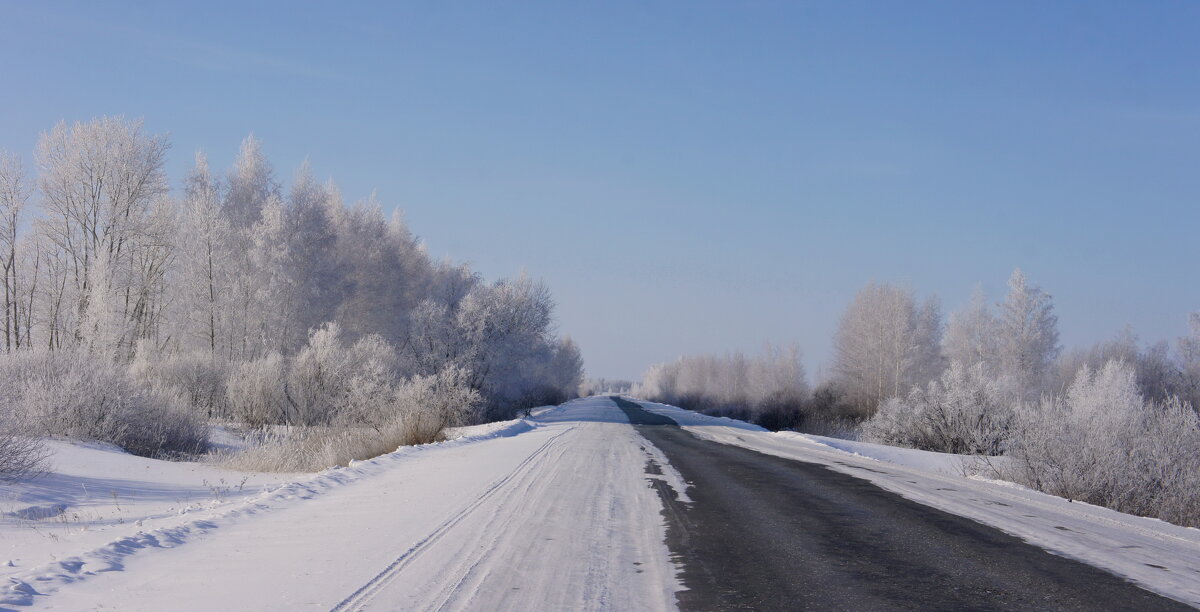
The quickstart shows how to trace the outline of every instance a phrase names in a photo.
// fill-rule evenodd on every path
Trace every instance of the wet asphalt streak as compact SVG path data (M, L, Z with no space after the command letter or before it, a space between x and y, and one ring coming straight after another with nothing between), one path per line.
M1190 607L1152 593L1099 569L1047 552L993 528L904 499L867 482L812 463L785 459L693 437L670 419L647 412L634 403L614 398L641 434L660 449L689 484L690 505L679 502L673 490L658 478L651 481L664 499L668 546L682 569L680 577L687 589L677 594L683 610L1186 610Z

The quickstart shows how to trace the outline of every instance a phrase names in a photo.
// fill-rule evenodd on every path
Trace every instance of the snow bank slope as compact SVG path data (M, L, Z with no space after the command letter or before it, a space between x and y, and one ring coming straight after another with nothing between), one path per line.
M145 530L175 526L190 521L194 515L243 502L296 477L277 474L248 474L201 463L160 461L131 455L112 445L76 443L49 441L51 471L35 480L12 484L0 483L0 580L16 572L14 568L66 556L75 551L98 547L129 531L132 526Z
M672 418L699 437L792 459L822 464L838 471L861 478L920 503L991 525L1050 551L1100 567L1127 578L1145 588L1195 606L1200 606L1200 530L1175 526L1162 521L1123 514L1107 509L1051 496L1010 483L960 476L963 457L785 432L770 432L745 423L712 417L666 405L636 400L647 410Z

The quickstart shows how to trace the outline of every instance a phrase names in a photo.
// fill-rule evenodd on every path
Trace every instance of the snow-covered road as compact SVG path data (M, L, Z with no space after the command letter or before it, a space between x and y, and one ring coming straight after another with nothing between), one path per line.
M150 547L122 557L113 569L85 555L68 583L26 575L24 584L48 595L28 598L33 609L208 610L415 610L438 609L582 610L593 609L673 610L677 583L664 541L665 529L658 519L661 505L644 472L652 453L609 399L575 401L531 420L532 430L465 444L446 444L375 461L382 468L331 493L295 500L279 499L279 507L210 520L201 533L172 548Z

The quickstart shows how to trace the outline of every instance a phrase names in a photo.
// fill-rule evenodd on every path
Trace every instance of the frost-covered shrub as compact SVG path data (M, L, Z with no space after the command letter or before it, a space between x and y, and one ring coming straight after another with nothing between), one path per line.
M344 391L349 368L340 336L340 327L335 323L328 323L310 332L308 342L292 361L287 381L286 392L290 410L289 424L313 425L328 422L334 404L341 401L340 394Z
M885 402L875 416L862 425L864 437L883 443L949 453L999 455L1011 430L1014 416L1011 399L1001 392L998 385L984 374L982 363L970 368L955 362L943 374L940 379L930 382L927 388L914 387L906 398L893 398Z
M397 358L394 348L378 335L366 335L350 346L344 344L340 327L337 323L328 323L311 332L308 344L293 359L287 379L286 396L297 424L330 424L347 419L354 420L371 419L371 413L377 411L388 401L398 380L396 364Z
M1113 508L1122 512L1159 518L1182 525L1200 526L1200 422L1191 406L1174 398L1158 403L1145 401L1138 389L1136 370L1124 361L1110 361L1097 371L1084 367L1063 397L1046 399L1039 404L1018 410L1016 432L1010 454L1013 458L1000 475L1055 495Z
M293 428L270 435L260 447L250 449L229 457L226 461L232 468L261 471L294 472L315 471L392 452L401 446L434 442L442 439L446 428L460 424L475 412L481 402L479 394L467 385L467 372L457 368L448 368L436 375L418 377L400 383L372 411L360 410L342 413L330 424Z
M74 351L16 353L0 358L0 378L3 382L2 396L6 398L12 412L27 428L30 435L57 436L81 440L93 440L113 443L132 453L147 456L157 456L200 452L207 445L207 427L177 400L137 384L124 369L107 361Z
M174 397L198 414L210 419L225 416L227 368L226 362L204 352L182 353L167 353L157 350L149 342L140 342L129 369L130 373L138 383L165 395Z
M286 380L285 362L280 354L272 352L260 358L236 364L230 368L226 384L226 400L230 416L234 419L251 427L261 427L272 424L285 422L286 401L284 391Z
M440 439L446 428L464 425L482 402L481 395L467 384L469 373L460 368L448 367L433 376L415 377L398 388L395 395L396 414L404 429L404 437L407 444L427 443Z
M17 416L12 411L12 404L4 397L0 396L0 482L11 482L35 476L44 469L48 452L38 439L29 435L17 420Z
M376 425L387 421L388 405L392 401L399 380L396 367L397 355L392 346L378 335L366 335L345 350L344 366L348 371L342 375L339 386L333 391L328 410L332 421Z

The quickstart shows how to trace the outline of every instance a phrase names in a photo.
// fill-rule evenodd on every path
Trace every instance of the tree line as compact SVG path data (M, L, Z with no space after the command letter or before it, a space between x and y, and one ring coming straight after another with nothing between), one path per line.
M224 173L214 171L200 152L178 193L172 193L164 167L170 144L164 135L147 133L142 122L108 117L73 124L61 123L42 135L35 151L36 173L26 173L18 156L0 153L0 265L4 272L3 364L24 371L21 385L4 384L8 407L30 404L39 384L29 360L81 359L117 369L138 384L204 418L290 425L331 423L350 389L331 390L355 376L373 378L395 385L422 377L449 381L475 394L464 420L502 419L524 408L573 396L583 379L579 347L555 333L552 296L544 285L527 277L487 282L465 265L433 260L397 212L389 217L374 197L348 205L333 181L319 182L306 161L285 189L253 135L244 140L233 167ZM55 369L42 365L43 380Z
M1172 343L1163 341L1145 347L1129 328L1092 347L1063 351L1051 294L1032 284L1018 268L1009 279L1006 298L993 306L978 288L967 306L944 322L937 298L918 300L911 290L874 281L859 291L845 311L836 332L831 375L809 393L803 370L781 361L777 352L754 358L693 356L650 367L633 393L710 413L746 419L766 426L840 435L928 450L993 457L980 463L994 475L1062 496L1188 525L1200 525L1200 366L1200 313L1191 314L1189 333ZM749 376L754 369L778 372L778 377ZM785 397L788 401L771 403L770 397Z

